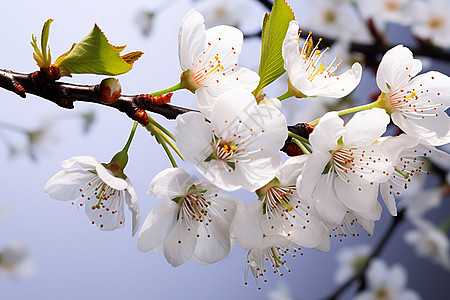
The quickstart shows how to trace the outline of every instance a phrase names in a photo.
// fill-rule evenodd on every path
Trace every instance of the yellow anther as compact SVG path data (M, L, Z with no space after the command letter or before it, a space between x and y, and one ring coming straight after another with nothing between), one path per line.
M411 98L416 97L416 93L413 91L409 96L405 96L405 98Z
M220 69L223 70L224 70L224 66L220 65Z
M230 148L232 151L235 151L235 146L231 145Z
M219 61L219 57L217 55L213 57L216 59L214 60Z

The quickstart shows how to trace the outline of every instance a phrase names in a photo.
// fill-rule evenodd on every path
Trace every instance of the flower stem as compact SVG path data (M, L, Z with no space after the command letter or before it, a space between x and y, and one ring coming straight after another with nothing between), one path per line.
M137 127L138 123L136 120L134 123L128 139L125 146L124 147L122 151L126 153L128 152L130 146L135 134Z
M376 101L371 103L346 109L337 112L339 116L352 113L370 109L378 107L383 108L385 108L384 107L380 101ZM312 126L316 126L319 122L321 118L317 118L319 119L313 120L314 121L307 123Z
M160 140L158 139L163 148L167 155L173 167L176 168L178 167L175 160L172 155L166 144L164 140Z
M281 101L289 98L295 95L289 90L287 91L282 95L278 97L277 98Z
M309 144L309 140L290 131L288 131L288 136L292 138L294 138L300 141L305 144Z
M169 88L159 91L150 94L153 96L156 96L169 93L180 89L184 89L185 88L183 84L180 81L179 83Z
M160 129L165 134L173 140L175 141L175 136L168 130L152 118L148 114L148 119L150 123Z
M305 154L311 154L311 150L305 145L302 142L295 138L292 138L292 142L296 144L302 151Z

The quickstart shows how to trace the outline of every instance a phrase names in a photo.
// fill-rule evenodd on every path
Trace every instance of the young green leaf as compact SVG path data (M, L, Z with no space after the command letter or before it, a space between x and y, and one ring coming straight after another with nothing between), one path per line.
M70 50L63 54L56 60L55 65L60 68L61 76L69 76L73 73L84 74L95 74L110 75L114 76L128 72L132 68L133 64L144 53L137 51L120 56L120 52L124 50L125 46L114 46L109 43L106 37L96 24L89 35L85 37L82 41L73 45Z
M253 92L255 96L259 96L265 87L285 73L284 64L282 54L282 46L290 21L295 19L292 9L289 6L284 0L274 0L274 2L271 13L267 13L264 18L263 23L262 37L261 56L260 64L258 73L260 77L260 81L254 92Z
M32 39L31 44L34 49L33 57L40 68L49 68L51 64L51 58L50 49L48 46L48 42L50 26L53 20L54 19L48 19L44 24L42 29L41 36L40 47L37 43L37 39L35 35L32 35Z

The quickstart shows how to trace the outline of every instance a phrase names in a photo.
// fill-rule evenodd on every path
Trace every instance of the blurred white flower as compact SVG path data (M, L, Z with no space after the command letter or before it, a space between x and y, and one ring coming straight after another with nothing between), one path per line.
M404 239L406 243L414 247L417 255L429 258L438 264L450 271L450 244L447 235L441 230L428 221L418 218L416 218L411 220L416 227L416 229L405 232Z
M85 206L85 211L89 219L101 229L99 230L110 231L123 227L125 220L123 207L125 201L133 215L132 230L133 236L136 232L140 223L140 215L136 193L129 179L116 177L111 171L93 157L89 156L78 156L65 161L61 164L66 170L61 171L54 175L47 183L44 190L47 193L54 199L62 201L73 201L72 204L80 200L79 207ZM76 164L87 170L75 169L69 169Z
M402 45L398 45L387 52L383 57L378 69L376 76L377 85L382 92L381 99L385 101L385 108L391 115L392 121L406 133L411 136L423 139L423 143L427 143L436 146L442 145L450 142L450 119L446 112L450 104L450 77L438 72L432 71L416 76L422 69L422 64L419 59L414 59L411 51Z
M317 34L337 39L342 39L362 43L371 43L373 39L369 31L349 1L342 1L330 0L328 1L311 1L308 13L302 20L304 21L304 25Z
M383 300L387 299L394 300L417 300L421 297L414 291L406 288L407 278L406 270L401 266L397 264L388 269L386 262L380 259L373 259L370 264L366 274L366 278L368 285L368 290L363 291L356 295L354 299L357 300Z
M375 1L371 0L360 0L355 3L357 3L359 8L365 17L369 17L373 19L381 29L388 23L394 23L402 25L409 25L412 21L416 19L418 14L411 6L412 0L379 0Z
M249 13L250 8L250 1L236 0L219 1L211 0L204 0L199 2L199 3L196 7L205 17L205 22L207 27L211 27L221 25L227 25L237 27L239 27L240 23L244 20Z
M427 1L414 1L414 21L412 25L412 32L418 37L425 40L430 40L433 45L446 48L450 47L450 21L448 17L448 11L450 11L450 1L446 0L431 0Z
M251 92L257 87L259 80L259 75L249 69L237 67L238 57L242 49L243 35L239 29L227 25L218 26L205 30L204 20L202 15L194 10L190 10L183 19L179 32L179 37L178 48L180 64L184 72L182 75L182 82L184 87L195 93L198 108L207 119L211 119L211 113L213 105L219 95L228 90L237 87Z
M267 296L269 300L294 300L294 299L291 294L291 292L287 284L283 281L279 281L276 288L269 291L268 290Z
M29 257L29 252L28 247L24 244L20 242L14 242L10 243L0 251L0 273L8 277L15 278L20 278L27 277L33 274L35 270L35 266L31 261Z
M266 184L274 177L277 171L282 166L279 150L284 144L287 134L287 127L285 118L278 108L272 105L257 105L253 93L240 89L233 89L219 96L212 110L211 123L206 123L203 115L195 112L189 112L178 116L176 120L175 133L177 145L187 161L194 163L201 174L215 185L226 191L233 191L241 188L250 191L254 191Z
M195 261L206 264L214 263L224 258L228 255L231 246L230 235L230 227L240 200L230 195L218 193L219 189L204 179L195 181L184 170L176 168L169 168L156 175L150 184L148 192L152 196L164 200L152 210L145 220L138 236L137 246L139 251L144 252L152 251L157 252L163 251L166 259L173 267L180 266L191 258Z
M363 267L367 260L371 252L371 247L366 244L362 244L356 246L343 248L338 252L336 257L338 265L334 277L336 283L341 284L346 281L350 278Z
M343 74L334 76L336 71L340 68L340 61L337 56L327 63L324 60L325 56L324 53L329 49L322 51L318 49L318 43L315 47L310 32L301 50L299 52L299 26L298 21L294 20L290 22L283 45L282 52L284 60L284 66L288 73L290 85L290 89L295 96L318 96L338 98L346 96L356 88L360 81L362 73L362 68L359 63L355 63L350 70L345 71Z

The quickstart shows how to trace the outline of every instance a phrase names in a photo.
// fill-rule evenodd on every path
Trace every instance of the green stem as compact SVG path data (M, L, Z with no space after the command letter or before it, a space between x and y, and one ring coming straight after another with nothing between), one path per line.
M159 91L150 94L153 96L156 96L169 93L180 89L184 89L185 88L183 84L180 81L179 83L169 88Z
M122 151L126 153L128 152L130 146L135 134L137 127L138 123L136 120L134 123L128 139L125 146L124 147Z
M308 148L300 141L295 138L293 138L292 141L294 143L301 149L304 154L311 154L311 150Z
M161 139L161 135L158 133L156 133L157 138L167 155L173 167L176 168L178 167L175 160L172 155L165 142L164 139Z
M302 142L302 143L309 144L309 140L292 132L288 131L288 135L289 137L294 138Z
M281 101L289 98L295 95L289 90L287 91L282 95L278 97L277 98Z
M156 121L148 115L149 122L153 125L160 129L163 132L169 137L173 140L175 141L175 137L171 132L161 125Z
M356 112L360 111L367 110L378 107L383 108L384 108L382 101L376 101L368 104L350 108L339 111L338 110L338 114L339 116ZM313 120L314 121L307 123L312 126L316 126L319 122L321 118L317 118L319 119Z

